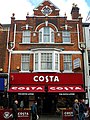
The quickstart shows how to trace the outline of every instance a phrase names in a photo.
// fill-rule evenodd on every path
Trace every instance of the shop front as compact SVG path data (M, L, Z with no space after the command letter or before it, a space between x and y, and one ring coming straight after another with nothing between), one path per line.
M10 101L12 101L16 98L18 99L19 103L18 107L20 108L20 103L22 99L24 102L24 108L30 110L32 105L33 101L37 100L38 106L38 114L56 114L56 108L59 101L60 106L62 109L62 110L66 108L72 108L73 102L75 98L81 98L83 97L83 93L85 92L82 86L83 86L82 74L80 73L77 74L73 73L66 74L66 73L61 74L61 73L25 73L11 73L10 76L10 89L8 90L9 94L9 97ZM12 102L10 102L10 107L11 105Z

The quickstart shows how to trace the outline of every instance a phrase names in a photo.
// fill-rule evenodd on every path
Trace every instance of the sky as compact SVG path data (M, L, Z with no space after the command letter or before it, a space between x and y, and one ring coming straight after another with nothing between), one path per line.
M3 24L10 24L11 20L12 13L15 13L15 19L18 20L25 20L26 18L27 13L29 13L30 16L34 15L33 14L33 9L37 7L39 4L43 2L43 0L0 0L0 23ZM77 4L77 5L80 9L80 13L83 18L83 21L84 23L90 10L90 0L50 0L52 3L60 9L60 16L64 16L65 12L66 14L68 19L71 19L71 15L70 13L72 8L72 4L74 3Z

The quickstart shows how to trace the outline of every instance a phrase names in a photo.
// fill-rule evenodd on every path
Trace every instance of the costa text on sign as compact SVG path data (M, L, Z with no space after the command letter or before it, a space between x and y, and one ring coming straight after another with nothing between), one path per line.
M59 80L58 76L34 76L33 80L36 82L41 81L39 82L44 82L45 80L46 84L48 82L59 82Z

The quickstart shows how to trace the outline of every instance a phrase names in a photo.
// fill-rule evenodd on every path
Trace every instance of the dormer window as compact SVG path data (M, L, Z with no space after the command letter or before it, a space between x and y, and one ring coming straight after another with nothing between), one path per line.
M44 15L47 16L50 14L51 14L52 10L50 7L46 6L41 10Z
M48 27L44 27L40 29L39 32L39 42L42 43L54 43L54 30L52 28Z

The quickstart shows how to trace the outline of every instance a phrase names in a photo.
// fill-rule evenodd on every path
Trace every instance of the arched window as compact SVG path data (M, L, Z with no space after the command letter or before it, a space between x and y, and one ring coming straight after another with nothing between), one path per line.
M48 27L44 27L40 29L39 32L39 43L54 43L54 30L52 28Z

